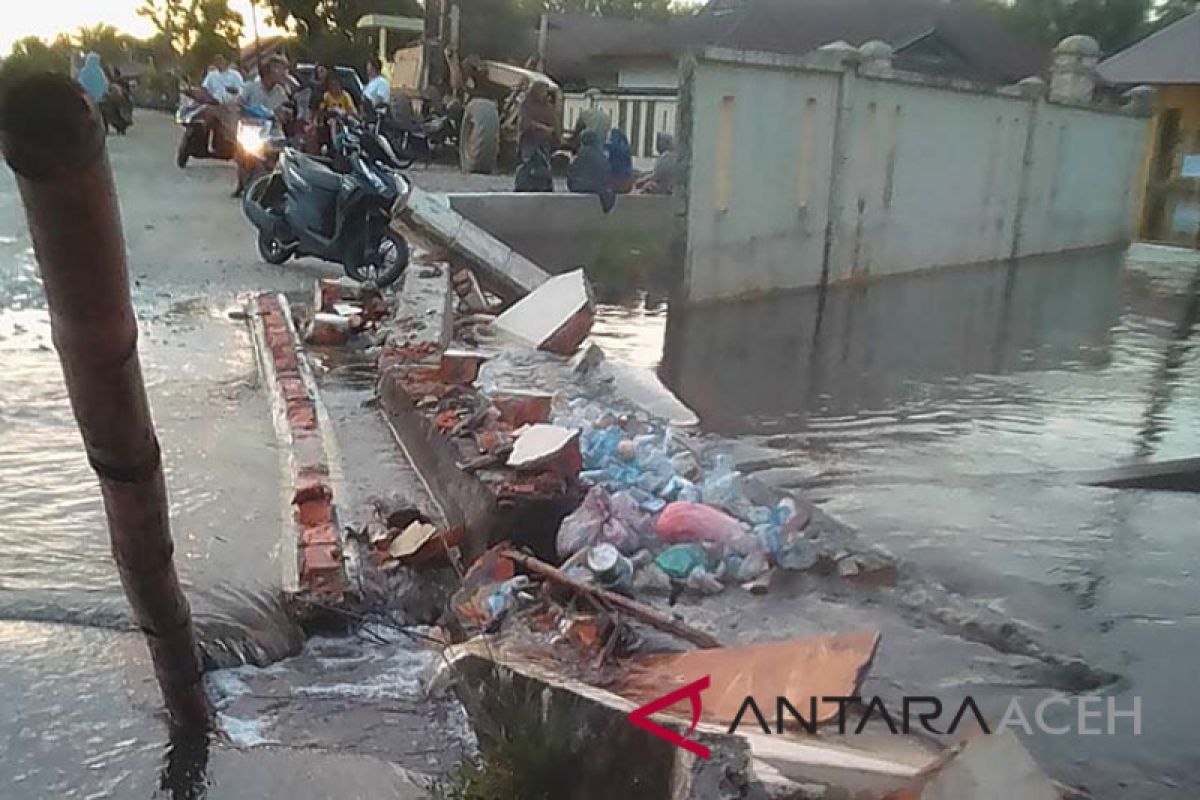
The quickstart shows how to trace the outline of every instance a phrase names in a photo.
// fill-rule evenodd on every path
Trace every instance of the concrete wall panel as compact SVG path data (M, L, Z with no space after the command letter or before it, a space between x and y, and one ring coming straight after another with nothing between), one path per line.
M864 71L820 61L710 50L685 69L679 136L686 149L687 224L682 246L682 300L703 302L926 269L1122 243L1130 238L1134 185L1147 121L1116 110L1067 105L896 72Z

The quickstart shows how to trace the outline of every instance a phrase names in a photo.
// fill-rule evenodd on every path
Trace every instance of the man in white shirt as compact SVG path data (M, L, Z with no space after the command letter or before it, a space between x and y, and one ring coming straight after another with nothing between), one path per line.
M202 87L212 96L215 101L223 105L235 104L239 101L244 82L240 73L233 67L229 65L223 55L218 54L214 58L202 83Z
M376 57L371 57L367 63L367 75L369 80L363 91L364 96L372 107L387 106L390 102L390 86L388 81L382 74L382 62Z

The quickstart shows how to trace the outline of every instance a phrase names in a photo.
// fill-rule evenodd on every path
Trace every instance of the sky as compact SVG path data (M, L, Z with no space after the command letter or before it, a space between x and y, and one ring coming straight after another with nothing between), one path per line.
M80 27L105 22L123 31L139 37L147 36L153 33L153 26L135 13L143 0L3 0L0 12L0 55L7 55L15 41L30 35L52 38L59 33L72 32ZM244 16L246 36L251 34L250 15L250 0L231 0L229 5ZM261 25L265 13L260 7L258 14Z

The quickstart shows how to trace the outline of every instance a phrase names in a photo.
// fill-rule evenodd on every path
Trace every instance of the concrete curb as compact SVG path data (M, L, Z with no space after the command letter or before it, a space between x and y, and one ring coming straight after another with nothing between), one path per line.
M337 605L353 592L358 569L353 560L353 548L346 548L335 501L342 479L331 422L320 399L316 382L302 348L287 299L281 294L263 293L248 303L249 324L258 362L266 386L279 450L282 480L281 505L284 509L282 542L283 586L286 593ZM295 552L295 558L286 557L289 552Z

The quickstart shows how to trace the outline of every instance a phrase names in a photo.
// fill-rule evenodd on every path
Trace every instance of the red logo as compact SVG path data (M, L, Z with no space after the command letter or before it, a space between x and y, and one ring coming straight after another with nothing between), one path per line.
M709 748L658 724L650 720L649 716L672 706L685 698L689 699L692 712L692 721L687 733L691 734L697 726L702 708L700 693L710 686L710 676L706 676L696 681L682 687L630 712L629 721L637 727L652 734L705 760L710 759L711 753Z

